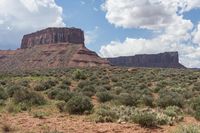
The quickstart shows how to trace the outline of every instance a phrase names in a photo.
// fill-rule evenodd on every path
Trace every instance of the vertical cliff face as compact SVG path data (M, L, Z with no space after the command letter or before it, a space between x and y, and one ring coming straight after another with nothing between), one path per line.
M30 48L36 45L52 44L63 43L81 44L84 44L84 33L81 29L73 28L48 28L37 32L26 35L25 34L22 40L21 46L21 50L22 49Z
M112 65L118 66L135 67L152 67L169 68L186 68L181 64L179 62L178 52L164 52L166 53L154 54L144 54L132 56L122 57L112 58L108 58L108 59Z

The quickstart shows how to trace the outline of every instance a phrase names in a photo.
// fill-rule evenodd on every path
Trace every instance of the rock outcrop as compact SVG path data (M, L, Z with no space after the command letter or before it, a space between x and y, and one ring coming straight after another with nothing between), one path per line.
M48 28L37 32L26 35L23 37L21 45L21 49L30 48L36 45L52 44L63 43L81 44L84 44L84 33L81 29L73 28Z
M109 62L105 59L100 58L96 53L87 49L84 44L84 34L82 30L73 28L49 28L30 34L24 36L22 40L21 48L16 50L0 51L0 71L26 70L33 69L41 69L54 68L75 67L79 67L102 66L110 66Z
M167 68L186 68L181 64L179 62L178 52L164 52L166 53L154 54L144 54L132 56L119 57L113 58L107 58L107 59L112 65L117 66L134 67L148 67Z

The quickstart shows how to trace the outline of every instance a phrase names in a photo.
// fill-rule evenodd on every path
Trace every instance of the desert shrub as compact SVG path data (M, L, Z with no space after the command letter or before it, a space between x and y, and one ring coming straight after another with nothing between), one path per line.
M48 97L51 99L64 100L62 101L68 102L68 100L72 98L74 95L74 93L69 91L70 90L66 90L55 88L51 90L48 92Z
M91 82L86 80L87 81L83 81L79 82L78 87L78 88L82 88L92 85Z
M173 125L173 121L172 121L171 117L170 117L165 114L161 113L157 113L156 118L158 126L159 125L167 125L168 124Z
M200 91L200 82L198 82L194 83L194 85L193 90L196 91Z
M16 85L12 85L14 86L8 86L6 89L7 93L9 97L12 97L15 92L16 91L22 88L23 87Z
M117 114L118 118L117 122L121 123L122 122L132 122L132 116L135 112L135 108L133 107L127 106L121 105L123 106L116 106L112 107L112 111L113 111Z
M165 114L171 117L178 117L176 116L181 115L181 111L182 112L180 108L176 106L170 106L166 107L166 109L162 112Z
M35 86L34 89L36 91L44 91L50 89L52 87L57 86L55 85L59 82L57 80L49 79L51 80L43 81L42 81Z
M61 101L56 104L56 105L60 112L65 112L65 108L66 102L62 101Z
M84 80L88 77L87 76L84 71L80 70L81 69L76 69L73 73L73 78L79 80Z
M200 97L198 97L192 100L192 107L194 111L194 115L197 120L200 120Z
M109 101L113 99L113 97L110 92L107 91L103 92L97 92L96 97L97 95L98 101L103 103Z
M60 90L55 97L55 99L60 100L65 100L63 101L68 102L74 95L74 93L67 90Z
M115 122L118 118L117 114L113 110L112 111L110 107L106 106L101 106L95 111L94 116L95 123L96 122L102 122L100 123L107 122Z
M136 96L135 98L132 94L126 93L121 93L118 98L117 100L118 100L120 104L128 106L133 106L137 104L137 101Z
M22 88L20 89L15 91L14 95L13 96L14 102L18 104L21 103L22 103L26 104L30 106L35 105L42 105L46 103L46 101L42 95L38 93L32 91L28 91L27 89Z
M140 124L142 127L155 127L157 124L156 114L155 113L147 112L139 112L141 113L137 113L133 115L133 122Z
M87 85L89 86L85 86L82 88L77 88L76 91L81 93L86 96L90 97L94 95L96 92L95 87L91 85Z
M194 115L196 119L196 120L200 121L200 109L199 109L195 111Z
M107 90L111 90L112 86L108 84L102 86Z
M15 104L12 102L6 105L6 110L10 113L16 113L21 112L21 107L20 106Z
M62 82L62 84L69 86L71 85L71 81L68 79L64 79Z
M33 112L33 117L35 118L44 119L47 115L48 117L48 113L39 111L35 112Z
M165 91L167 92L162 92L161 91L160 96L158 100L158 105L165 108L165 107L170 106L174 106L183 107L184 103L184 98L182 97L183 96L175 92Z
M153 106L153 104L154 100L152 95L143 95L142 100L146 106L154 107Z
M19 83L20 86L28 87L29 85L29 81L27 80L21 80Z
M195 111L200 109L200 97L197 97L193 99L192 102L192 107Z
M153 93L158 93L162 88L157 86L158 87L155 87L153 91L155 92Z
M62 84L57 87L64 90L70 90L69 86L65 84Z
M118 78L117 77L113 77L111 78L112 82L118 82Z
M83 96L79 95L81 96L75 96L70 99L65 106L65 110L70 114L82 114L86 111L91 111L93 107L93 105L91 101L88 97Z
M44 91L50 88L50 85L46 82L41 82L35 86L34 89L36 91Z
M1 85L5 86L7 83L7 81L5 80L0 80L0 85Z
M114 92L114 94L118 95L124 91L125 90L121 87L114 87L112 91Z
M180 126L173 132L176 133L200 133L200 127L196 125L183 125L185 126Z
M0 88L0 100L6 100L8 98L8 94L6 92L3 88Z

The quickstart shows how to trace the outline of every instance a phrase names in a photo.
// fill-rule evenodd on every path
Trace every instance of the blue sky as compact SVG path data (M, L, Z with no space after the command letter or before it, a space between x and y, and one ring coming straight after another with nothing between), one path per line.
M200 67L200 0L0 0L0 49L15 49L20 47L21 40L24 34L34 32L49 27L75 27L83 29L85 33L86 46L90 49L97 52L102 57L111 57L126 56L140 54L151 54L169 51L178 51L181 63L188 67Z

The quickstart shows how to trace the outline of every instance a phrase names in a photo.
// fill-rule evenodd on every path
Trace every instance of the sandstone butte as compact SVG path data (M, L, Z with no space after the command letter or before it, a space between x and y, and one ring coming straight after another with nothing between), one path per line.
M24 36L21 43L21 47L16 50L0 50L0 71L24 70L41 69L55 68L76 67L82 67L103 66L110 66L109 62L105 59L100 58L95 52L91 51L85 47L84 40L84 33L81 29L73 28L48 28L43 30L32 33Z

